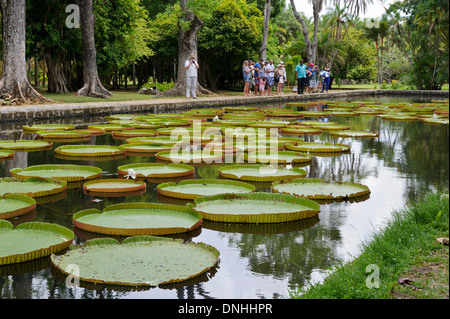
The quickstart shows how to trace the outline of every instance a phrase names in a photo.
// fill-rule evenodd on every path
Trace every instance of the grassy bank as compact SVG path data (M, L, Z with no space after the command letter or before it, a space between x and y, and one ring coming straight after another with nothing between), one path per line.
M435 239L449 236L449 194L429 193L421 200L407 204L403 210L393 212L392 218L387 222L382 232L373 236L372 240L363 244L361 255L351 262L336 268L331 275L320 284L313 285L306 290L291 291L291 298L310 299L381 299L404 298L433 299L448 298L449 281L448 268L449 263L448 254L449 248L439 243ZM407 277L415 282L411 284L418 289L412 287L398 284L398 279ZM379 270L379 280L377 281L377 270Z

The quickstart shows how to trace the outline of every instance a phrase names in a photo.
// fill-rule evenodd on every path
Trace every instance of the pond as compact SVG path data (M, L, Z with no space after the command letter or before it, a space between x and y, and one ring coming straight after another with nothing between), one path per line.
M335 202L321 204L318 217L294 222L264 225L235 225L217 222L204 222L201 228L182 238L196 242L204 242L217 248L220 253L220 261L217 267L205 275L183 284L156 288L137 288L83 284L79 287L67 287L63 276L53 269L49 257L22 264L0 267L0 298L47 299L145 298L166 299L195 299L214 298L223 299L260 298L275 299L289 298L289 290L323 280L332 267L358 256L362 244L382 228L394 210L401 209L407 201L417 199L428 191L449 189L449 125L432 125L417 121L388 121L373 115L362 115L355 116L331 116L327 120L350 126L354 130L366 130L380 133L378 138L335 138L327 132L312 137L318 141L326 141L351 145L351 152L337 156L315 156L309 164L303 167L307 172L307 177L358 183L368 186L371 192L370 196L358 202ZM38 204L36 212L12 221L15 225L25 221L38 221L56 223L73 229L72 214L87 208L101 209L115 203L143 201L182 204L186 202L163 198L157 194L156 187L159 182L148 182L145 194L122 197L102 197L85 195L81 187L67 190L64 194ZM72 161L56 157L53 150L16 153L15 160L0 161L0 177L10 176L9 169L41 164L76 164L96 166L102 168L102 178L116 178L118 166L131 163L156 162L155 157L130 156L109 161ZM217 169L224 165L195 165L195 178L218 178ZM0 125L0 140L20 137L22 123ZM125 141L114 139L109 135L102 135L77 144L120 145ZM79 244L98 235L74 229L76 236L74 242ZM409 99L376 99L382 102L415 102ZM257 185L257 190L270 192L270 185ZM90 120L95 123L105 121L99 118ZM63 144L54 142L54 149ZM26 134L23 139L32 138Z

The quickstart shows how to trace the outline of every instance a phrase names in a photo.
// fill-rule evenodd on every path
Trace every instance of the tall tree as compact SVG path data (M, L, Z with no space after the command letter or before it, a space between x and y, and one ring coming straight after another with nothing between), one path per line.
M177 80L173 88L160 94L160 96L181 96L186 94L186 74L185 63L188 59L190 54L194 54L198 61L197 46L197 39L198 33L204 25L198 14L200 13L203 6L211 5L214 1L198 0L180 0L180 8L179 31L178 47ZM198 91L204 94L208 94L212 93L197 83L197 91Z
M271 0L265 0L264 17L263 37L262 44L260 50L260 57L262 60L266 60L267 56L267 45L269 29L269 24L271 12Z
M25 0L1 0L2 25L3 35L2 41L3 45L2 72L0 80L0 96L7 95L11 97L11 101L20 104L32 102L40 102L49 101L34 89L28 81L27 74L25 51L26 47L26 19L25 21L26 11Z
M84 86L76 94L80 96L87 96L99 98L106 98L113 95L106 89L105 89L101 83L98 75L95 43L94 30L95 19L94 18L92 0L78 0L78 4L80 8L80 23L83 47L83 72Z

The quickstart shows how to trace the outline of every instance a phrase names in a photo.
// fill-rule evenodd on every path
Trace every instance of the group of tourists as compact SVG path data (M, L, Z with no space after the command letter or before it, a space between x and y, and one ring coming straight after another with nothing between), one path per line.
M275 67L272 60L265 61L261 59L257 62L245 59L242 68L244 83L244 96L252 96L252 90L255 96L262 95L272 95L272 89L275 85L277 94L282 96L286 78L286 71L284 62L281 62ZM327 64L320 72L318 65L311 63L308 67L302 59L295 69L297 84L297 88L294 88L298 94L313 93L328 91L330 86L330 80L331 76L330 69Z

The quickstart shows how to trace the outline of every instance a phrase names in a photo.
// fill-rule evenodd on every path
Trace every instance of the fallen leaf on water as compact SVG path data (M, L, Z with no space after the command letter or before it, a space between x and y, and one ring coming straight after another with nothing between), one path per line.
M104 200L98 199L93 199L92 202L99 203L97 202L101 202Z

